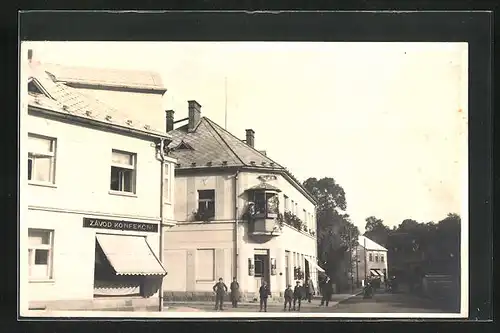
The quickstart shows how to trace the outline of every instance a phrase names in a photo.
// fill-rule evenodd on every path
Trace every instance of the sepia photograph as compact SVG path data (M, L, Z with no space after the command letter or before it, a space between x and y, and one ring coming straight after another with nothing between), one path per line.
M22 41L20 48L20 147L19 302L21 316L48 317L118 317L184 318L224 317L283 318L312 317L393 318L462 318L468 314L468 43L456 42L166 42Z

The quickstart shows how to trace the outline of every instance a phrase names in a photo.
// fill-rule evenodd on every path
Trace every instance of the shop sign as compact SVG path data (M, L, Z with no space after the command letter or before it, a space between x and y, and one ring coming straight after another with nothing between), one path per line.
M109 229L114 230L131 231L154 232L158 232L158 224L137 222L120 221L112 220L107 220L92 218L83 218L83 227L88 228Z

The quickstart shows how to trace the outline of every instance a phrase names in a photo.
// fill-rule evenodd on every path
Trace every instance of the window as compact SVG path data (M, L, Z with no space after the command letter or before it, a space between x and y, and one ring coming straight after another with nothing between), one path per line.
M380 261L383 263L385 261L384 254L381 254L380 257Z
M198 214L201 218L206 219L215 218L215 190L198 190Z
M261 258L263 257L259 255L255 255L254 258L254 263L255 267L254 276L257 277L263 277L264 275L264 258Z
M277 214L279 213L279 206L278 197L277 193L266 193L266 207L267 217L273 217Z
M291 284L290 275L289 267L290 253L289 251L285 251L285 281L287 285L290 284Z
M308 218L307 213L305 209L303 209L303 216L304 222L308 227Z
M135 193L136 165L136 156L135 154L113 150L112 153L111 178L110 189L113 191Z
M171 164L169 163L164 163L164 175L163 194L164 198L163 200L168 203L172 202L171 201L171 190L170 185L171 187L170 176L170 170Z
M294 214L295 213L294 208L295 210L295 204L294 200L291 200L291 202L290 213Z
M294 212L294 213L297 217L298 213L298 203L295 203Z
M196 256L196 281L215 281L215 249L198 249Z
M32 181L48 183L54 183L55 165L55 157L56 139L44 137L32 134L28 134L29 147L28 158L28 180Z
M373 254L371 253L369 253L369 261L372 262L373 260Z
M375 254L375 262L379 262L379 255L377 254Z
M289 209L289 200L288 196L284 195L284 211L288 211Z
M52 257L53 231L46 230L28 229L29 243L28 253L29 265L29 278L32 280L45 280L52 279Z

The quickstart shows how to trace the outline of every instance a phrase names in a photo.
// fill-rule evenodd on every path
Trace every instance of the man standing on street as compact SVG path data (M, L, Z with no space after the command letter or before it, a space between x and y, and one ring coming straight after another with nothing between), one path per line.
M303 295L303 288L304 287L300 286L300 281L296 281L296 285L293 292L293 308L294 312L296 309L296 304L298 301L298 311L300 311L301 306L301 302Z
M320 306L325 305L327 308L333 292L333 290L330 277L327 276L323 284L322 297L322 298Z
M239 284L236 279L236 277L234 277L232 282L230 286L231 292L231 296L232 306L233 308L237 308L238 302L240 296L239 291Z
M228 288L227 287L223 281L222 277L220 277L218 282L213 287L213 291L214 291L216 295L215 310L223 310L223 301L224 297L227 292Z
M271 293L266 281L264 280L263 279L261 287L259 288L260 302L260 308L259 312L261 312L263 309L264 307L264 312L267 312L267 303L268 297Z

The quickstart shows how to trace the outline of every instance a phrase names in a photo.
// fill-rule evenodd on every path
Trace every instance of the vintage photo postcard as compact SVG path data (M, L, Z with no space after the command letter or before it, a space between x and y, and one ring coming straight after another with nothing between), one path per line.
M282 42L22 42L20 49L20 183L21 189L19 279L20 316L36 317L269 318L343 317L370 318L463 318L468 312L468 43Z

